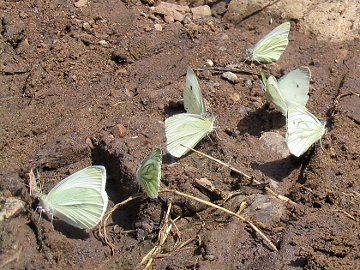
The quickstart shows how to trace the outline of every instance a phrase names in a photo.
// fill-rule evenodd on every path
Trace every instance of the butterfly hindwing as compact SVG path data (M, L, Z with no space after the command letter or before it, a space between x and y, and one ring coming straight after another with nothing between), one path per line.
M321 139L324 134L326 130L325 126L326 122L321 122L303 106L289 106L288 110L287 125L286 142L289 149L290 153L298 157L305 153L314 143Z
M149 156L143 161L141 165L138 169L136 173L136 177L138 181L142 187L149 197L154 199L158 197L158 192L160 187L161 175L162 153L158 147L157 149L153 150Z
M214 124L215 118L211 116L206 114L201 115L195 114L184 113L176 115L170 117L165 120L165 130L167 142L167 149L171 155L176 157L180 157L186 154L190 150L187 148L180 145L183 145L193 148L194 147L209 133L214 129Z

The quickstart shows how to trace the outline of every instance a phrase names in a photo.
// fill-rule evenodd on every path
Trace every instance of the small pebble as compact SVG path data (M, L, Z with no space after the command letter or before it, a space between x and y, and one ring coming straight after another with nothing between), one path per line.
M207 5L202 5L204 6L200 6L192 8L191 7L191 11L193 15L193 20L196 20L208 17L212 16L211 15L211 10L209 6Z
M155 30L160 31L164 30L163 29L162 25L160 24L154 24L154 26Z
M74 3L75 8L76 6L77 8L86 6L88 4L88 0L80 0Z
M164 15L164 18L163 18L166 23L170 23L175 21L174 17L170 15Z
M289 150L286 144L285 138L279 134L275 132L265 132L261 135L260 140L264 146L272 152L281 155L281 157L285 158L289 156L290 155Z
M213 61L211 59L207 59L206 62L206 66L211 67L214 65Z
M3 205L1 210L0 213L0 221L4 221L3 220L14 216L25 210L25 202L17 198L13 197L9 197L7 198L1 197L0 199L0 203Z
M108 44L106 40L100 40L98 43L103 46L107 45Z
M127 131L126 127L122 124L117 124L116 126L112 128L111 132L115 137L124 138L126 136L127 132Z
M227 80L228 81L233 84L236 84L238 82L238 78L237 75L231 72L224 72L221 76L222 78Z
M91 27L90 23L89 22L85 22L82 24L82 28L85 30L89 30Z

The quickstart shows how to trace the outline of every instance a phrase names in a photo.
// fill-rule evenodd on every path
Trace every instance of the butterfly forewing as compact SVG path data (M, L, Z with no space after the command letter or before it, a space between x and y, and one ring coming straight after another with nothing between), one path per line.
M149 197L154 199L158 197L158 193L160 186L161 177L161 173L162 155L161 150L157 148L157 149L153 150L149 156L143 161L141 165L138 169L136 173L136 177L138 181L142 187Z
M201 114L205 112L205 107L200 87L196 76L194 72L191 68L188 68L186 78L186 82L184 91L183 95L184 103L184 107L187 113L196 114Z
M318 119L305 108L302 106L289 106L288 110L287 125L286 141L289 149L292 154L298 157L305 153L314 143L321 139L326 130L325 123L320 122Z
M180 157L184 155L189 152L188 148L181 146L184 145L193 148L209 133L214 129L214 124L215 118L209 115L205 114L201 115L184 113L185 114L180 114L170 117L165 120L165 130L167 141L167 149L170 154L176 157Z
M96 226L101 220L106 210L108 202L107 194L105 190L106 180L106 171L104 166L91 166L75 173L66 178L59 183L50 191L48 195L40 195L40 201L41 205L44 210L66 222L76 227L83 229L90 229Z
M287 106L294 105L300 105L305 107L309 98L308 94L310 86L310 72L309 68L305 67L301 67L290 72L282 77L278 82L280 92L282 96L286 102Z

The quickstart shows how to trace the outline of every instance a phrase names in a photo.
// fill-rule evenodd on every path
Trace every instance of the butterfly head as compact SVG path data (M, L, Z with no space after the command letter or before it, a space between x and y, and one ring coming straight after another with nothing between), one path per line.
M245 61L251 60L249 61L254 61L254 49L252 48L248 48L245 50L246 54L246 59Z

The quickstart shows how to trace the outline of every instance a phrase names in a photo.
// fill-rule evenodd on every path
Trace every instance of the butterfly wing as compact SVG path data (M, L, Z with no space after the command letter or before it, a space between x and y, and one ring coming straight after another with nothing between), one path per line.
M288 44L288 36L290 29L290 22L286 22L278 26L265 36L257 42L252 50L248 50L248 56L251 61L255 61L269 63L273 61L277 61L285 50Z
M286 142L291 154L292 154L298 157L305 153L314 143L321 139L326 130L325 126L325 122L321 122L303 106L289 106L288 109L287 125Z
M200 114L205 113L205 107L200 87L196 76L194 72L191 68L188 68L186 78L186 83L183 95L184 102L184 106L187 113L194 114Z
M108 197L105 190L106 180L106 169L102 166L90 166L75 173L66 178L56 185L49 193L49 194L40 198L41 203L44 209L55 216L72 225L82 229L90 229L96 226L100 221L106 210L108 202Z
M157 149L153 150L149 156L143 161L141 165L138 169L136 173L136 177L143 189L147 194L150 198L154 199L158 197L158 192L160 187L161 173L162 155L161 150L157 148Z
M270 75L267 81L265 77L265 76L262 75L262 79L265 86L265 97L268 101L273 103L282 113L285 117L287 113L287 106L283 97L281 94L278 83L275 77L271 75L271 77Z
M194 114L182 113L184 114L178 114L170 117L165 120L165 130L167 141L167 149L170 154L176 157L180 157L186 154L190 150L187 148L180 145L183 145L193 148L209 133L214 129L214 124L215 118L209 115L205 114L200 115Z
M301 67L290 72L281 78L278 82L279 89L282 96L286 102L287 105L300 105L305 107L307 102L309 98L308 94L310 85L310 72L309 68L305 67Z

